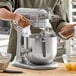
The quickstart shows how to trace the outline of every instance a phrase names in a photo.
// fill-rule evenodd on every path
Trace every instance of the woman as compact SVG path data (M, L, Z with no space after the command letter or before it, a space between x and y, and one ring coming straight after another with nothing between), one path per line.
M31 8L46 8L51 7L53 11L53 13L59 16L59 19L55 21L52 22L50 21L52 25L53 29L56 33L57 35L64 39L65 39L66 35L67 37L67 39L73 36L72 33L72 31L67 31L68 28L71 28L72 30L73 26L74 25L68 24L68 18L66 13L62 7L62 3L61 0L1 0L10 4L7 4L11 6L12 5L14 9L14 10L20 7ZM10 35L8 48L8 52L12 53L12 61L16 53L17 41L17 33L13 26L12 27ZM9 12L7 13L11 16L6 15L9 17L4 16L7 18L0 17L2 19L6 19L6 18L14 20L16 20L17 23L19 23L20 26L24 27L24 26L26 23L26 27L29 23L29 21L25 18L23 17L19 14L17 14L13 13L14 16L10 15L11 13L12 15L12 12L10 12L6 11L8 10L6 7L7 10L4 9L5 11ZM39 29L35 29L31 27L31 29L32 33L37 32L39 32ZM22 22L23 21L23 24L21 21L20 24L19 22L20 18ZM67 35L69 35L68 32L70 32L70 36ZM8 6L8 8L12 10L12 8L9 8ZM65 26L67 25L72 25L70 26ZM60 35L61 33L63 35ZM25 20L25 24L24 23ZM59 33L60 31L60 34Z

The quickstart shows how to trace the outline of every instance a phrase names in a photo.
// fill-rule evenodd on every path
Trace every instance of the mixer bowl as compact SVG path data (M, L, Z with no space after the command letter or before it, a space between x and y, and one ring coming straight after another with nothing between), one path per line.
M48 57L50 56L43 58L37 57L32 54L33 53L28 53L27 56L27 58L31 63L39 65L45 65L50 63L53 62L53 61L55 57L50 57L52 56Z
M42 38L42 37L38 36L38 34L31 35L30 37L28 37L27 41L26 41L26 37L24 41L24 43L25 45L24 46L29 45L27 46L28 50L30 50L26 53L26 57L31 62L35 64L48 64L51 63L54 60L57 53L57 37L53 35L51 36L51 35L50 36L47 36ZM28 42L27 44L26 42ZM30 52L29 51L30 51Z

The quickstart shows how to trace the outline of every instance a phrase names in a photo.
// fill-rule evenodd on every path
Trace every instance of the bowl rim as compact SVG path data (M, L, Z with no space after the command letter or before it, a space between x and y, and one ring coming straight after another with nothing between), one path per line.
M63 54L62 57L64 63L68 63L68 57L76 57L76 54Z

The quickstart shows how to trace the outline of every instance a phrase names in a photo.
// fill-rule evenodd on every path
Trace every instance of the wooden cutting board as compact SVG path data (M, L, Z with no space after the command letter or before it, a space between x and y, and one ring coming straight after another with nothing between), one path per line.
M67 71L65 68L64 64L62 63L58 63L59 67L55 69L51 70L35 70L25 69L17 67L12 67L14 66L9 65L7 69L12 70L24 71L22 72L24 73L0 73L0 76L76 76L76 71Z

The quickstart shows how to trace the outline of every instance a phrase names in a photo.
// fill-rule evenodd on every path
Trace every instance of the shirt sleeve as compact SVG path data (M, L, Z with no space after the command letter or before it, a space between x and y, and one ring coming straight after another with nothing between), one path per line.
M62 5L62 2L59 0L58 1L58 2L55 6L54 10L53 10L55 15L59 16L60 17L55 20L56 21L51 21L52 26L54 31L55 31L57 35L64 39L64 38L59 35L59 32L62 27L68 24L69 21L67 13L64 9Z
M1 0L0 4L0 8L5 8L10 11L12 11L12 5L10 1L4 1L2 2Z

